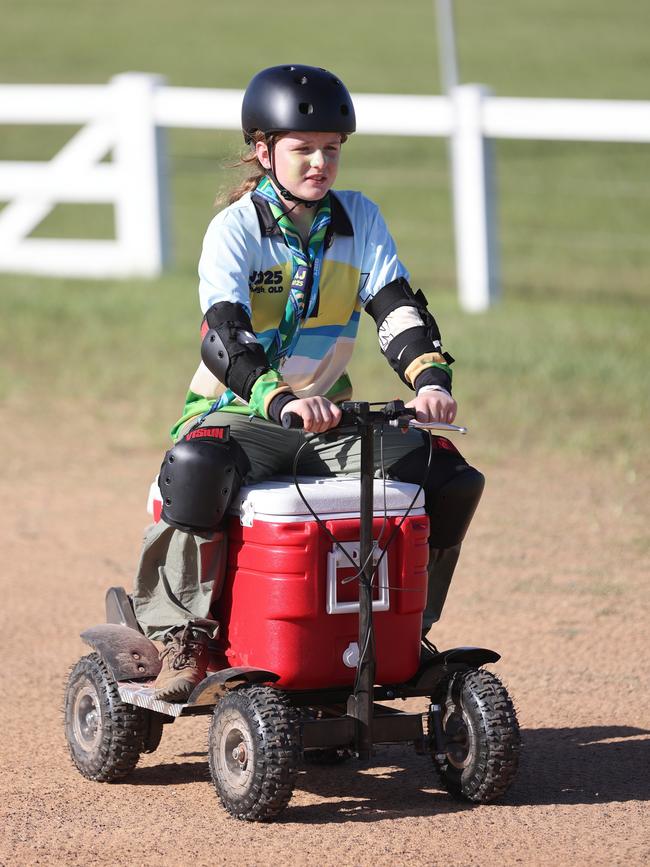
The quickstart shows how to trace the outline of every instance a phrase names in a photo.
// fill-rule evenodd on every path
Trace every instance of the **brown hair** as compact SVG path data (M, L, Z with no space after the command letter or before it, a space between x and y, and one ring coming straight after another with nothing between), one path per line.
M226 192L220 192L215 199L215 205L232 204L246 193L254 190L266 171L257 158L255 147L257 142L266 140L272 147L280 136L276 133L267 137L263 132L258 131L253 134L253 140L249 149L242 155L237 163L232 164L231 168L250 167L249 173L240 181L238 185Z

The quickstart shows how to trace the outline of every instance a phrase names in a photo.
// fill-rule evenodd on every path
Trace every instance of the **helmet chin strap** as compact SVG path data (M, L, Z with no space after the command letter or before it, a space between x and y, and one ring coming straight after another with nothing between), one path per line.
M266 140L271 165L269 169L266 169L266 173L269 177L283 199L293 202L295 207L298 205L302 205L308 208L313 208L319 205L321 200L311 201L300 198L291 193L278 179L275 170L275 162L274 145Z

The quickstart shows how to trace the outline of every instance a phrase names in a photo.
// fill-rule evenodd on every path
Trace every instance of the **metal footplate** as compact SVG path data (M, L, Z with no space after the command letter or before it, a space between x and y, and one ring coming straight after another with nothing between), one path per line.
M215 705L227 691L247 683L272 683L278 680L278 675L270 671L244 666L224 669L209 675L197 685L186 702L169 702L156 698L152 682L118 681L118 688L122 701L176 718L182 715L193 715L211 713Z
M182 714L187 705L183 703L174 703L161 700L155 698L155 691L151 685L128 681L126 682L117 682L120 697L123 702L140 707L175 718Z

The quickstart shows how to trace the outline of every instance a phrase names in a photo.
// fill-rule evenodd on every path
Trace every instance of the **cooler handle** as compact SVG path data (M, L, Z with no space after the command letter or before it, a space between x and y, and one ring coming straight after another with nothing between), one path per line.
M350 567L350 561L340 549L341 547L356 563L360 563L360 542L340 542L334 550L328 553L327 572L327 590L326 609L328 614L346 614L359 612L359 601L339 602L337 598L337 569ZM388 611L390 609L389 590L388 557L384 556L381 560L377 573L379 594L378 599L373 599L372 608L374 612ZM373 566L377 562L382 552L375 543L373 547Z

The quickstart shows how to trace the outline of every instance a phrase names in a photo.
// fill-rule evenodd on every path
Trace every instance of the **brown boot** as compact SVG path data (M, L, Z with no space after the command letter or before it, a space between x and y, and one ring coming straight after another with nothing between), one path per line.
M182 702L187 700L194 688L206 675L208 660L208 635L204 632L193 628L191 623L171 635L160 655L162 666L154 685L156 699L172 702Z

